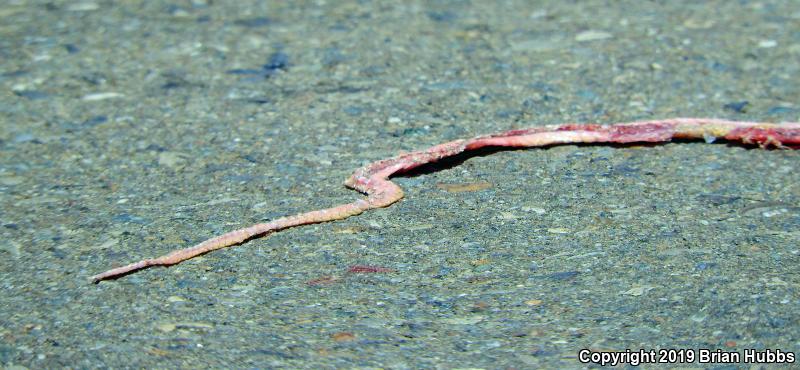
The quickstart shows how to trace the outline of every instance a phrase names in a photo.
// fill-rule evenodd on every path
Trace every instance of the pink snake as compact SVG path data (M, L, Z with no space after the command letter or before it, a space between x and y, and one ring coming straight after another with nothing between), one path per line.
M143 260L95 275L90 279L96 283L105 279L116 278L152 266L166 266L173 265L211 251L239 244L257 236L296 226L344 219L360 214L367 210L391 205L403 197L403 191L399 186L389 180L390 176L406 172L417 167L465 152L485 147L537 147L561 144L592 143L655 143L668 142L673 139L704 139L708 142L719 139L746 144L756 144L761 147L796 148L800 146L800 123L785 123L779 124L696 118L676 118L670 119L604 125L592 124L566 124L535 127L452 141L426 149L378 161L356 170L345 182L346 186L368 195L365 198L330 208L312 211L282 218L229 232L188 248L177 250L157 258Z

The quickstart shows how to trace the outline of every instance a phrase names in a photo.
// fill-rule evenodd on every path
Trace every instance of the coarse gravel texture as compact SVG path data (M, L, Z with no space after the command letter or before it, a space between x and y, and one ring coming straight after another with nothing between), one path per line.
M614 122L686 116L777 122L800 121L800 9L795 1L299 1L295 2L153 1L5 1L0 10L0 366L14 368L298 368L483 369L580 368L578 350L699 349L800 351L800 152L697 142L636 146L565 146L484 153L397 179L407 196L397 204L342 221L289 229L168 268L152 268L112 281L90 284L87 278L109 268L186 247L223 232L286 215L348 202L359 195L340 184L354 169L369 162L459 138L517 128L563 122ZM357 265L384 267L391 272L347 272ZM686 367L725 367L694 363Z

